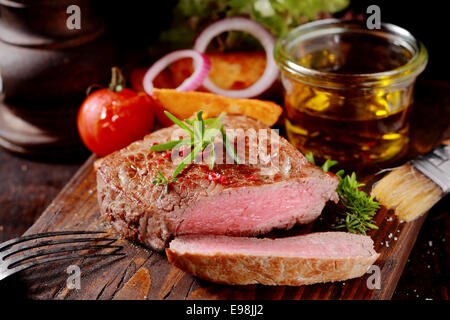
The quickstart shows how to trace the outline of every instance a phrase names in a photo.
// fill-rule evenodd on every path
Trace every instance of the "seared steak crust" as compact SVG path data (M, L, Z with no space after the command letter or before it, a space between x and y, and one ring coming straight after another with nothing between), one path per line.
M98 197L101 213L108 219L116 230L127 238L143 243L157 250L163 250L174 235L204 233L235 235L258 235L269 231L274 228L291 228L294 224L310 222L320 214L326 201L338 199L335 191L338 181L335 175L323 172L306 160L302 154L283 138L258 121L244 116L228 115L222 120L226 129L236 128L267 131L267 138L258 136L258 144L264 139L267 144L267 157L256 164L215 164L212 173L207 166L209 150L204 152L205 162L188 165L177 177L179 181L169 184L167 195L162 185L155 185L151 182L156 178L158 170L170 179L181 157L174 157L175 162L167 152L155 152L150 149L153 144L165 143L174 139L175 126L159 130L148 135L142 140L133 143L127 147L108 156L100 164L97 171L97 181ZM280 209L281 213L289 211L290 217L271 218L255 217L258 213L252 212L252 201L248 201L248 208L241 202L257 198L259 193L263 196L268 209L278 211L286 202L286 209ZM255 141L240 134L236 140L236 146L241 161L250 157L249 148ZM302 193L304 199L313 199L294 215L296 200L292 193L297 190ZM217 141L215 150L220 150L223 146ZM237 147L241 142L247 147L242 150ZM262 173L261 169L269 169L270 174ZM225 156L217 156L216 163L220 159L225 160ZM270 154L276 145L277 152ZM219 222L221 214L225 218ZM256 219L244 224L249 219ZM234 214L237 220L233 223ZM274 167L275 162L280 165ZM232 207L233 202L237 208Z

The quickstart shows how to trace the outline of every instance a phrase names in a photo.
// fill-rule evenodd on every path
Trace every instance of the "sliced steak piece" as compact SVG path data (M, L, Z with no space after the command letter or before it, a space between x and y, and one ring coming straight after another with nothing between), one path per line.
M195 276L218 283L238 285L256 284L273 285L286 285L295 286L323 282L340 281L362 276L380 255L373 250L373 242L370 237L342 232L324 232L277 239L198 235L177 237L170 243L170 247L166 251L169 262L181 269Z
M223 119L225 129L239 128L243 131L235 135L235 144L240 160L247 164L220 164L219 159L226 160L226 152L216 156L216 164L211 172L208 167L208 160L198 164L190 164L177 176L178 182L170 183L166 194L164 186L152 184L159 169L167 178L171 177L181 157L172 159L167 152L155 152L150 149L153 143L164 143L178 138L179 132L173 136L178 127L174 126L157 131L123 149L108 156L100 163L97 172L98 197L101 213L110 220L113 226L127 238L143 243L157 250L163 250L174 236L189 234L216 234L240 236L251 236L265 233L275 228L290 228L298 223L307 223L319 216L327 200L337 201L336 187L339 179L333 174L324 172L308 162L303 155L287 141L272 130L258 121L244 116L228 115ZM254 153L250 151L256 144L259 161L250 160ZM265 133L257 136L256 140L246 133L253 131ZM263 145L263 141L267 143L266 153L258 149ZM224 147L216 142L216 153Z

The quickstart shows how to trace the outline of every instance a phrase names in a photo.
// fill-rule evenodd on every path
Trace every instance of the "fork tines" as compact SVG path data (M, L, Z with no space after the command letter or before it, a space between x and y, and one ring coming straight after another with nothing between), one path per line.
M124 256L124 253L119 252L123 247L119 245L112 245L118 238L105 237L106 232L100 231L62 231L60 232L53 232L34 234L13 239L0 244L0 280L1 280L17 272L46 263L65 260L119 256ZM32 250L43 247L49 247L37 250Z

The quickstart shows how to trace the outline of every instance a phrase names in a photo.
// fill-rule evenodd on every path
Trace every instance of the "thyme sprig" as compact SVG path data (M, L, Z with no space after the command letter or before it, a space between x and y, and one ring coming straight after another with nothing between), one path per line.
M199 111L194 119L195 120L180 120L170 113L166 111L164 111L168 118L188 133L191 137L152 146L151 149L155 151L164 151L180 147L184 145L189 146L192 150L179 164L174 171L172 177L174 178L190 163L194 161L195 157L209 146L211 146L211 150L209 166L210 170L213 169L215 161L215 150L214 141L220 132L221 133L223 143L227 152L238 165L240 162L238 156L233 146L229 140L226 134L223 126L222 119L225 113L221 113L217 118L211 118L204 120L202 116L204 111Z
M152 184L158 185L160 184L164 185L164 189L166 194L168 193L168 184L172 182L176 182L178 180L177 178L173 178L169 180L164 176L160 170L157 170L158 176L155 180L152 181Z
M340 181L337 187L336 191L342 204L346 209L343 215L345 216L344 223L338 225L333 228L338 229L347 229L347 232L364 234L371 229L378 229L378 226L375 224L374 217L381 205L380 203L374 200L373 195L371 197L361 189L365 184L357 181L355 171L350 175L345 175L344 169L336 172ZM320 167L323 171L328 172L330 168L338 163L337 161L328 159ZM313 153L309 152L305 156L308 161L315 164Z
M336 226L335 228L338 229L346 228L349 232L356 233L360 233L365 235L368 230L373 229L378 229L378 227L373 219L380 207L380 203L374 200L373 195L369 196L363 191L359 189L365 185L365 184L357 182L356 175L353 171L352 175L347 175L343 178L340 177L340 182L337 188L337 192L342 203L346 207L344 223Z

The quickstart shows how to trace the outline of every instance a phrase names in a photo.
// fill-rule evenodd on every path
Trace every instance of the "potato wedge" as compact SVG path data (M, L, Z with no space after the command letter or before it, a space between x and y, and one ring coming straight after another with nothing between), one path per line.
M197 111L202 110L206 112L210 117L218 116L222 111L231 114L242 114L252 118L257 119L269 126L274 125L278 120L282 112L282 108L274 102L255 99L244 99L230 98L210 93L193 91L189 92L181 92L171 89L159 89L155 88L153 91L153 98L158 102L168 111L180 119L184 119L188 118Z

